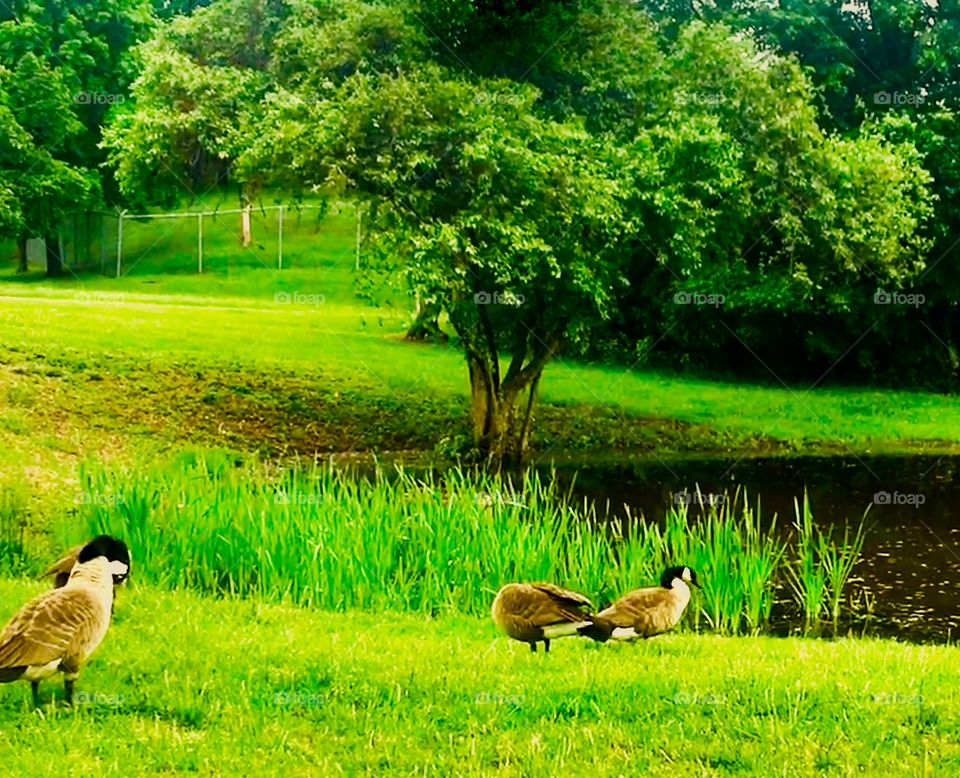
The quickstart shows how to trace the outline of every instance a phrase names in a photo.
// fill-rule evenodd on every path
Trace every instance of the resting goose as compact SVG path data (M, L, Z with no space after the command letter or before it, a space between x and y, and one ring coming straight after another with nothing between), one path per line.
M626 594L594 617L593 623L581 628L579 633L595 640L605 641L611 638L617 640L630 640L642 637L650 637L672 630L680 620L690 600L691 594L689 585L700 587L695 572L685 565L666 568L661 577L660 586L642 588Z
M549 652L551 639L578 634L578 630L588 626L593 622L587 610L592 607L590 600L577 592L569 591L548 583L510 583L501 588L494 599L491 612L494 623L506 634L516 640L529 643L532 653L537 651L536 643L543 641L545 652Z
M74 683L86 661L103 640L110 624L114 585L125 580L129 570L129 551L122 541L103 534L80 548L69 578L63 586L37 596L20 609L0 632L0 682L26 680L31 682L34 705L39 707L39 682L59 671L64 673L64 683L67 701L71 703Z

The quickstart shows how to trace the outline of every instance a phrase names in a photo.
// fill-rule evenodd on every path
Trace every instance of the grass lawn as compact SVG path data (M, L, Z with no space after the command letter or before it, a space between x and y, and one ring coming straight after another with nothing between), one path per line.
M65 285L0 283L0 327L4 333L0 369L26 376L41 372L48 380L19 390L38 394L63 392L62 415L67 417L93 397L103 414L102 425L128 430L122 406L135 402L148 417L156 399L174 393L178 405L208 398L211 381L244 395L246 416L263 420L264 436L289 424L303 428L320 418L366 431L361 436L321 434L293 449L301 452L430 448L444 434L466 434L466 370L456 345L425 346L401 340L409 317L403 310L365 306L348 294L348 271L326 273L319 271L247 271L244 296L214 296L205 279L193 277L194 292L163 293L169 280L159 276L151 293L143 293L143 279L72 281ZM960 452L960 404L955 397L930 393L851 389L811 390L724 383L562 361L549 365L542 384L540 418L533 446L542 454L598 452L706 454ZM214 442L251 446L230 418L230 405L210 396L204 410L207 416L225 415ZM17 428L17 417L31 414L30 403L13 399L0 428ZM253 296L251 275L262 281L263 291ZM168 283L182 288L185 277L173 277ZM16 379L0 378L0 393ZM279 408L295 394L294 407Z
M498 636L488 620L448 617L433 620L407 615L318 612L134 587L119 594L114 627L78 682L76 708L48 704L41 714L30 711L28 684L0 685L0 761L10 775L61 775L64 754L87 774L150 775L178 772L249 775L476 775L496 772L507 775L954 775L960 772L960 688L954 647L908 646L885 641L730 638L674 634L633 645L599 645L576 639L557 641L549 655L531 655L526 646ZM35 583L0 580L0 615L4 620L40 587ZM45 700L62 697L62 683L49 681L42 687Z
M44 430L41 449L100 451L152 445L157 439L222 444L271 454L430 450L447 437L446 453L468 439L465 365L456 344L428 346L403 342L411 303L396 291L374 284L367 292L378 308L356 297L359 276L355 269L356 210L350 203L335 203L326 211L288 212L284 228L284 270L277 271L276 212L254 210L252 247L239 246L239 216L227 214L205 219L204 275L197 274L195 220L126 220L123 276L117 280L88 271L50 282L38 268L18 276L11 261L0 275L0 443L8 450L25 448L13 437ZM960 453L960 404L954 396L920 392L743 385L616 367L579 364L562 359L546 368L533 444L540 456L643 456L803 454ZM236 209L236 192L213 191L198 202L182 203L177 210ZM0 252L12 256L13 247L5 243ZM263 204L280 201L270 192ZM98 419L83 416L96 407Z

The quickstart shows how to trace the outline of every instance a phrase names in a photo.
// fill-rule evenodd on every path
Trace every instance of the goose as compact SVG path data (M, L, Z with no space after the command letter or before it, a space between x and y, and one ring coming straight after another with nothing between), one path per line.
M66 585L38 595L21 608L0 632L0 683L27 679L31 684L34 706L40 708L39 683L59 671L64 673L64 685L67 702L72 703L74 682L83 666L104 638L110 624L114 586L125 579L129 571L129 552L123 541L102 534L81 548Z
M66 584L80 552L86 544L81 544L72 548L37 577L40 579L54 577L54 588L61 588ZM128 555L118 560L125 563L128 567L128 572L122 576L114 575L114 585L120 585L129 575L130 560Z
M617 640L630 640L642 637L650 637L672 630L680 620L690 600L691 594L689 586L699 587L696 573L688 566L673 566L665 569L661 577L659 586L637 589L625 595L595 616L591 623L579 629L580 634L602 642L611 638Z
M583 595L548 583L510 583L503 586L496 594L491 611L492 619L499 629L513 639L529 643L531 651L537 653L537 642L544 642L544 653L549 652L551 639L578 634L578 630L592 625L592 617L586 609L593 608L590 600Z

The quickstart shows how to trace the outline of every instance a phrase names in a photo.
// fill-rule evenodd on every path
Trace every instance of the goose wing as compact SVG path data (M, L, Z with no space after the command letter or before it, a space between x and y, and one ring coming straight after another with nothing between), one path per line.
M597 616L617 628L633 628L638 635L647 635L662 630L664 625L663 613L668 595L668 591L660 587L649 587L636 590L625 595Z
M533 588L544 594L554 602L569 608L579 609L585 607L592 608L592 604L590 600L580 593L564 589L555 585L547 583L533 584Z
M533 584L530 588L530 596L524 599L523 613L519 615L531 624L540 627L558 624L582 622L584 618L584 608L590 607L590 601L582 595L550 584Z
M13 617L0 634L0 670L13 668L45 665L59 659L71 658L86 653L83 649L90 638L98 632L98 604L92 594L82 589L57 589L32 599Z
M69 578L71 572L77 560L79 553L83 546L82 545L74 547L70 550L43 572L38 578L42 579L47 577L54 576L57 587L63 586Z

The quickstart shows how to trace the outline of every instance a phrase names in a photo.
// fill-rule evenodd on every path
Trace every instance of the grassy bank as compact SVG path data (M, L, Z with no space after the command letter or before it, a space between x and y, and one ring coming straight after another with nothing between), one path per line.
M531 473L514 482L454 469L439 477L380 471L360 479L325 466L270 469L256 463L241 463L218 452L193 452L175 459L139 464L127 472L93 463L83 469L78 497L78 520L61 527L63 547L104 532L127 540L146 581L170 587L187 587L214 594L227 593L330 609L396 610L426 613L486 614L493 595L503 583L518 580L557 580L605 604L644 581L657 581L663 568L680 562L696 569L704 587L688 614L693 622L722 633L761 632L768 624L776 590L791 589L810 623L829 613L834 621L847 609L845 586L862 544L822 531L805 505L800 543L786 544L756 501L748 502L742 494L727 494L700 519L689 515L687 504L672 505L663 525L639 520L608 522L594 512L568 500L552 479Z
M101 775L211 774L532 775L586 774L595 775L951 775L960 771L960 699L954 648L906 646L884 641L822 641L670 635L634 645L601 646L578 640L559 641L547 657L498 636L486 619L337 614L134 588L120 593L114 626L78 684L79 706L31 713L27 685L0 686L0 759L10 775L60 775L68 742L70 763ZM3 580L0 584L0 618L6 618L38 585ZM53 684L44 686L46 695L63 693Z
M253 448L253 438L265 431L267 448L318 451L430 449L443 437L466 438L466 377L461 353L455 344L427 346L402 341L409 315L397 309L373 309L342 298L342 276L278 274L265 271L262 293L243 298L164 294L162 278L151 295L126 291L122 281L108 292L81 285L71 290L0 284L0 325L5 333L0 386L21 393L5 399L0 431L40 426L32 414L62 396L57 412L65 427L78 426L83 407L97 404L98 427L130 440L138 435L130 413L139 413L151 436L204 437L204 442ZM737 385L560 361L547 367L533 444L540 456L615 450L668 456L690 452L722 454L960 452L960 406L954 397L928 393L863 390L812 390ZM175 397L173 412L187 418L188 424L166 425L166 400ZM238 416L251 420L252 432L239 423ZM197 417L214 420L198 429Z

